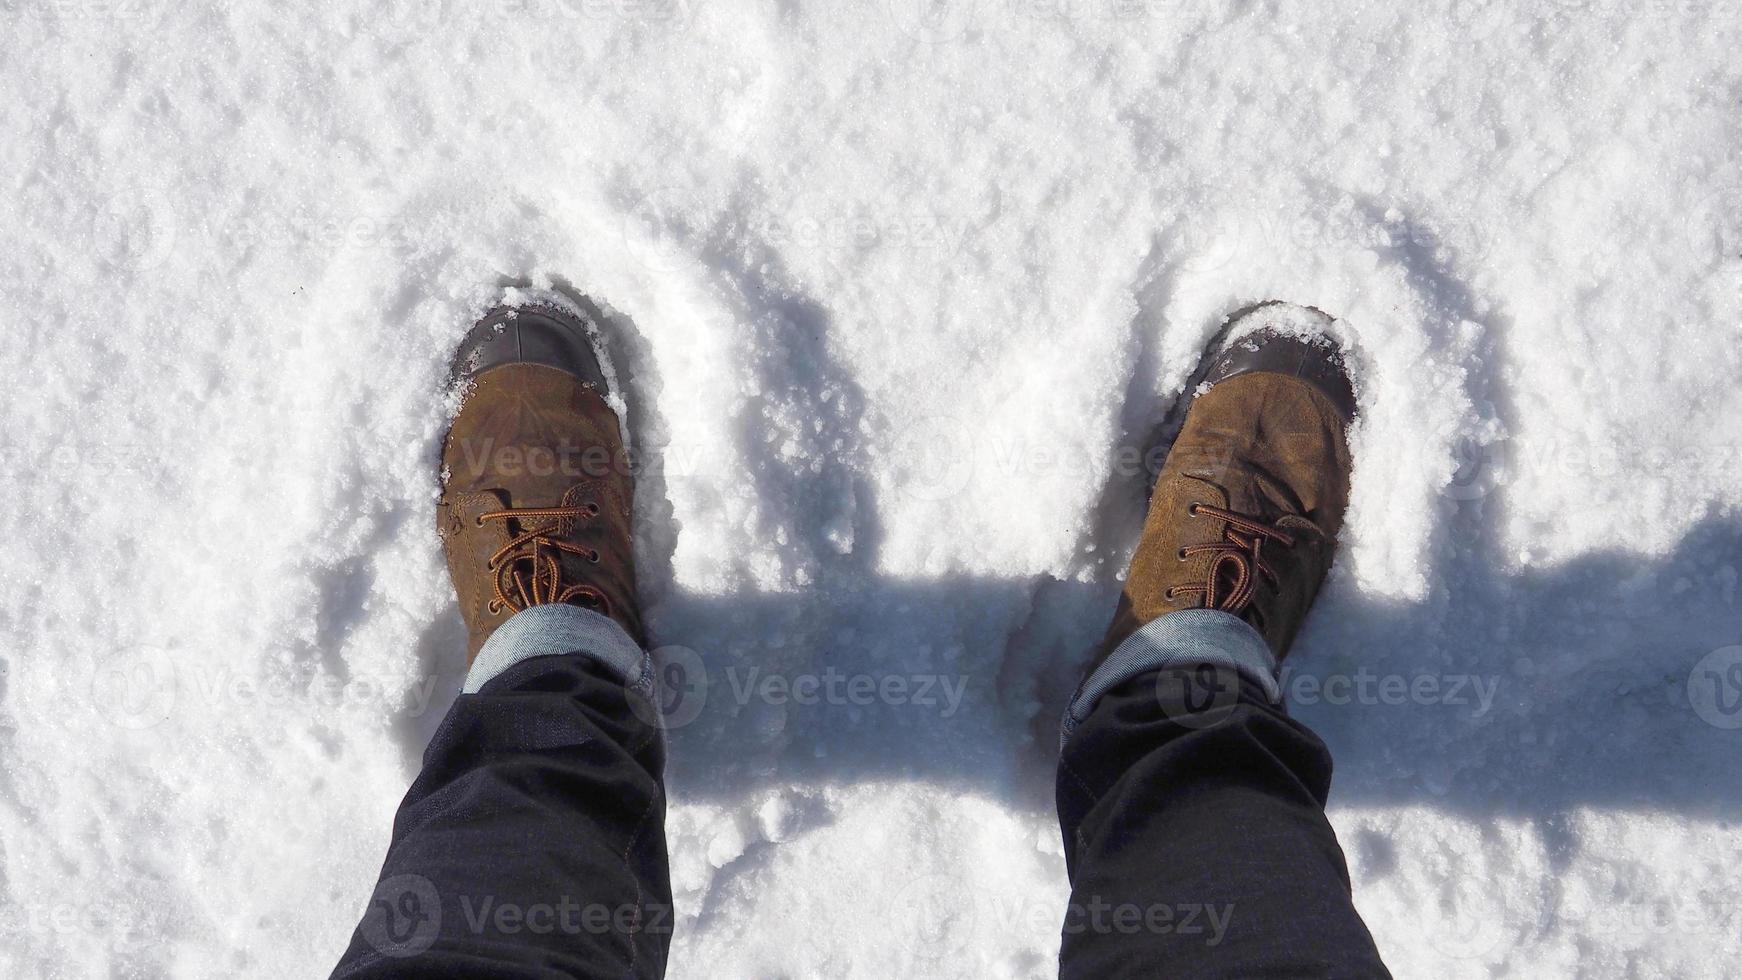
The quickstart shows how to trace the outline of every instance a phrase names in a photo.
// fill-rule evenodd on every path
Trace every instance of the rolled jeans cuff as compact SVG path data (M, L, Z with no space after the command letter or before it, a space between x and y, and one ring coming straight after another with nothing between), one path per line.
M1122 642L1087 678L1071 702L1062 724L1061 745L1088 716L1104 695L1129 680L1160 669L1206 665L1232 668L1262 690L1273 703L1281 701L1277 659L1259 632L1237 616L1219 610L1199 609L1165 614L1153 620Z
M507 619L485 642L468 673L462 691L466 694L476 694L490 681L517 664L536 657L562 655L582 655L599 662L631 688L651 687L653 673L650 657L617 622L599 613L572 605L558 603L532 606Z

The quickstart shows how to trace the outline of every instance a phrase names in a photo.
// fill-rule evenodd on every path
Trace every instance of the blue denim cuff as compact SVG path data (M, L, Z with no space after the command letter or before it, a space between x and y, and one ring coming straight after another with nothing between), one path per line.
M507 619L485 642L466 677L462 693L474 694L495 677L524 660L544 656L575 654L591 657L611 670L631 688L651 682L652 673L650 658L617 622L602 614L568 604L545 604L532 606Z
M1260 687L1273 702L1282 700L1277 677L1278 661L1261 635L1250 625L1233 614L1217 610L1199 609L1166 614L1156 618L1121 643L1087 679L1072 700L1062 724L1061 745L1090 714L1102 696L1127 681L1158 669L1209 664L1236 669L1243 677Z

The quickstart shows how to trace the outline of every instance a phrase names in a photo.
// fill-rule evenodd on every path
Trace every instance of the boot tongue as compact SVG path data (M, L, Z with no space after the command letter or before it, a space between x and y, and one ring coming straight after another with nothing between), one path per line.
M575 506L579 496L580 487L570 487L559 500L551 501L548 488L541 488L543 493L517 493L511 485L494 488L494 494L501 499L505 510L540 510ZM573 518L544 517L514 517L507 522L511 537L535 531L550 537L566 537L573 534L577 525Z
M535 532L544 537L555 538L566 537L572 530L572 522L563 519L551 518L518 518L513 520L514 527L512 529L515 535Z
M1220 491L1225 509L1261 523L1270 524L1285 516L1299 516L1302 511L1299 503L1284 484L1256 468L1229 466L1220 474L1198 476L1200 480L1213 485Z

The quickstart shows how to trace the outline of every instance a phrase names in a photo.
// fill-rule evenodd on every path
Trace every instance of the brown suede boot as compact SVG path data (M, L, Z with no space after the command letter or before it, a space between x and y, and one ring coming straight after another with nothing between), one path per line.
M438 509L439 529L469 635L468 664L494 630L517 612L536 604L570 603L612 616L640 644L644 639L636 598L631 529L633 483L618 415L606 400L610 389L596 345L599 330L578 312L554 302L493 309L467 334L454 359L454 380L471 385L443 446L444 486Z
M1323 329L1332 321L1322 312L1275 302L1238 314L1228 331L1236 340L1213 358L1204 382L1212 387L1195 397L1153 491L1149 513L1118 609L1096 664L1145 623L1172 612L1201 607L1234 613L1258 629L1279 661L1285 656L1330 567L1349 495L1351 462L1345 434L1356 407L1340 353Z

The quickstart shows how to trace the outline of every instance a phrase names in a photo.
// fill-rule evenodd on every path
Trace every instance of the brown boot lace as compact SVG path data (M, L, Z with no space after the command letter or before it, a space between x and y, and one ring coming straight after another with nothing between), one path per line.
M1258 580L1261 576L1275 588L1281 585L1276 571L1264 561L1262 547L1266 540L1272 540L1284 547L1292 547L1295 538L1281 530L1235 513L1208 505L1192 503L1187 510L1190 515L1211 517L1225 522L1224 541L1181 547L1178 556L1182 562L1197 554L1214 555L1205 586L1171 586L1165 594L1168 599L1189 595L1203 595L1205 608L1218 609L1238 615L1246 611L1255 594ZM1222 591L1222 571L1225 564L1233 567L1233 578L1226 591Z
M489 568L496 573L495 595L488 604L492 615L506 609L518 612L532 605L571 602L609 615L609 600L598 588L584 584L564 585L561 557L564 553L579 556L594 564L600 561L600 552L561 540L573 531L575 523L599 515L600 507L591 501L570 507L498 510L478 516L478 525L497 520L518 520L525 529L495 553L489 561Z

